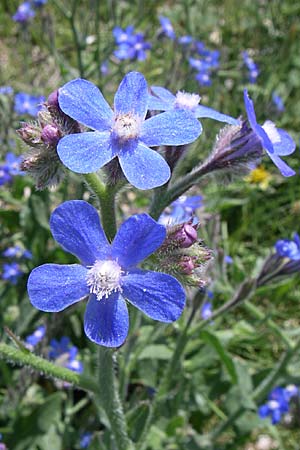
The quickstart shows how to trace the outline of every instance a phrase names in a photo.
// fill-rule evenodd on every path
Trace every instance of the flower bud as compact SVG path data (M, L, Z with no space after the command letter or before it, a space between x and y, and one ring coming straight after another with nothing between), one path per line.
M57 126L52 124L47 124L43 129L41 134L41 138L43 142L47 145L54 147L56 147L57 144L61 136L59 130Z
M38 147L39 146L43 143L41 139L41 134L39 125L37 124L26 123L24 122L22 127L21 128L17 130L17 132L23 141L27 144L34 147Z
M195 257L187 256L189 255L184 255L179 262L179 268L181 272L182 273L186 275L191 275L196 267L195 262Z

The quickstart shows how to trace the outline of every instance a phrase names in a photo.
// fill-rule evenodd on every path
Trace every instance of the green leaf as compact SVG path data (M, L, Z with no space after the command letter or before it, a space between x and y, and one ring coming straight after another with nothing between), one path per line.
M139 440L141 436L147 421L150 411L150 407L148 403L145 402L140 404L126 415L128 427L130 431L130 437L135 443Z
M145 359L151 359L168 360L172 357L172 352L166 345L162 345L158 344L159 345L150 345L143 350L140 354L138 359L140 360Z
M216 335L209 331L205 330L204 329L201 333L201 337L203 341L212 346L219 356L221 360L225 366L229 375L230 376L233 383L236 384L238 380L236 371L234 363L230 356L224 348L221 342L217 337Z

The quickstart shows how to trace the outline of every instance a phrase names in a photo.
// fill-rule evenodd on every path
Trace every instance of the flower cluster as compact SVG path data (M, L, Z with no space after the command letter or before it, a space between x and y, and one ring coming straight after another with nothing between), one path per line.
M274 388L270 393L268 397L268 401L264 404L259 407L258 412L260 418L270 417L273 425L278 423L281 419L284 414L288 413L290 407L290 403L291 399L299 395L299 389L294 385L289 385L284 388L279 386Z
M42 104L45 100L44 96L35 96L24 92L20 92L15 95L15 100L14 109L16 113L22 115L27 114L35 118L42 107Z
M17 156L14 154L10 152L9 151L6 155L4 163L0 164L0 186L13 181L13 177L17 175L24 175L24 173L22 173L20 169L20 165L22 158Z
M2 252L2 256L11 260L15 259L15 261L11 261L3 264L3 270L1 275L2 279L6 280L12 284L16 284L18 280L24 273L19 263L23 259L31 259L32 255L30 251L22 248L17 245L16 246L7 248L6 250Z
M81 260L81 264L64 265L46 264L36 268L31 272L28 282L28 291L31 302L38 309L49 312L58 312L89 296L84 321L85 334L95 343L110 347L117 347L123 344L128 332L129 318L125 299L153 319L168 323L177 319L183 310L185 301L185 293L178 281L170 275L138 269L137 265L154 252L164 242L166 235L165 227L158 224L146 214L135 215L124 221L111 245L107 241L96 210L89 203L74 200L63 203L51 214L50 226L53 236L66 250L75 255Z
M12 87L10 86L1 86L0 89L0 94L3 95L10 95L14 93L12 92L14 92Z
M188 60L191 68L197 71L195 78L201 86L209 86L212 84L211 77L212 73L219 67L219 63L220 53L218 50L211 50L206 47L203 42L199 41L195 41L193 45L197 53L196 58L192 57Z
M260 72L258 67L257 65L251 57L250 57L248 52L247 51L243 51L242 53L242 57L245 65L248 70L248 78L250 83L256 83L258 77Z
M146 59L147 55L146 51L151 48L151 44L145 41L144 34L142 33L136 33L133 26L129 25L125 30L119 27L115 27L113 30L113 34L117 48L114 52L114 55L120 60L125 60L129 59L132 60L137 59L138 61L142 61Z
M35 9L33 8L39 8L47 3L47 0L32 0L30 1L26 1L20 4L16 12L12 17L14 21L19 23L24 24L30 21L35 15Z
M25 249L23 249L18 245L16 245L12 247L8 247L3 253L2 251L2 256L6 257L7 258L15 258L19 259L23 258L28 259L32 259L32 254L29 250Z

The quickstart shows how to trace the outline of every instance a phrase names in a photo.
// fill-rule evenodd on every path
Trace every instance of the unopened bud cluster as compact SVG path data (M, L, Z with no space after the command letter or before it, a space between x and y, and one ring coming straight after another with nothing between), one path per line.
M177 277L183 284L200 287L204 287L207 282L205 274L208 263L212 256L212 252L198 239L197 232L198 226L189 221L178 225L171 226L167 226L167 236L163 244L156 253L158 263L160 272L161 270Z
M55 187L60 183L64 176L64 169L61 163L56 150L59 141L64 135L82 132L81 131L79 124L61 111L58 101L58 91L54 91L49 97L43 108L38 114L38 120L34 123L23 123L21 128L17 131L22 140L31 148L23 157L21 165L21 170L26 172L34 178L37 190L41 190L47 187Z

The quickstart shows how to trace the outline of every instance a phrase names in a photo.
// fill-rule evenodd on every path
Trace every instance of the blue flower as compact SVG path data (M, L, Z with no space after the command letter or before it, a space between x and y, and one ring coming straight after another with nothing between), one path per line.
M170 210L165 212L161 215L158 222L165 225L178 224L188 221L193 218L193 215L196 210L202 206L202 196L188 196L182 195L175 201L170 205Z
M192 36L188 35L185 35L178 38L178 43L182 45L188 45L193 43L194 39Z
M88 432L84 432L86 433L82 433L80 437L80 448L88 448L92 440L92 433Z
M158 224L146 214L135 215L124 221L111 245L107 241L95 208L83 201L75 200L63 203L51 214L50 227L54 238L67 251L75 255L81 260L81 264L64 265L46 264L36 268L31 272L28 282L28 291L31 302L38 309L48 312L59 312L89 295L84 321L84 327L87 337L97 344L112 347L119 347L125 340L128 332L129 320L125 299L153 319L167 323L177 320L184 308L185 298L184 290L177 280L170 275L150 271L140 270L136 266L161 246L166 236L166 228Z
M159 17L160 24L162 28L163 34L169 38L173 40L176 38L176 35L173 27L170 20L166 17L162 16Z
M13 176L20 175L24 175L24 172L20 171L20 165L22 158L17 156L10 152L9 151L6 155L5 162L1 164L0 165L0 186L7 183L11 182L13 178Z
M17 246L9 247L1 254L5 257L10 258L21 258L32 259L32 255L30 251L28 250L23 250L20 246L16 245Z
M199 104L200 99L201 99L199 95L180 91L175 95L163 87L151 86L152 95L149 96L148 106L149 110L175 111L180 110L184 110L192 114L196 118L210 118L222 122L228 123L232 125L239 125L240 121L229 116L218 112L211 108Z
M272 94L272 100L274 105L275 105L278 112L283 112L285 109L284 105L283 100L279 95L274 92Z
M75 372L82 373L83 371L83 367L82 363L78 359L78 348L72 345L69 338L64 335L60 340L52 339L50 342L49 358L53 360L58 364L71 370Z
M113 34L118 48L114 51L114 55L121 60L132 59L136 59L140 61L146 60L147 55L145 51L151 49L151 44L145 41L143 33L134 33L134 27L130 25L124 30L118 26L113 29Z
M15 22L24 23L25 23L31 19L35 16L35 12L32 8L32 6L30 2L25 2L21 4L20 4L16 12L12 17L12 18Z
M38 8L44 6L47 2L49 0L33 0L33 3L34 7Z
M201 309L201 316L203 320L205 320L209 319L212 315L212 303L207 301L207 302L204 303Z
M233 258L229 255L225 255L224 258L224 262L227 264L233 264Z
M300 239L299 235L295 232L293 239L294 240L283 239L285 240L278 240L275 245L275 248L278 255L285 258L288 258L295 261L300 260Z
M3 268L2 279L9 281L10 283L15 285L17 282L20 276L24 275L23 274L22 270L20 268L19 264L15 263L17 262L13 262L11 263L7 263L3 264Z
M8 95L13 94L13 88L10 86L1 86L0 89L0 94L4 95Z
M67 167L75 172L82 173L95 172L116 157L118 158L123 172L130 183L139 189L150 189L166 183L170 177L170 170L168 165L161 155L148 147L166 145L183 145L193 141L201 134L201 129L197 120L190 114L181 110L166 112L145 120L148 102L148 91L146 81L142 74L135 72L130 72L123 79L116 93L114 101L114 112L108 105L98 88L88 81L81 79L73 80L59 89L59 104L64 113L96 131L87 132L65 136L59 141L57 149L60 159Z
M262 126L257 123L253 102L250 98L246 89L244 91L244 97L245 107L249 123L252 129L261 142L268 155L276 166L277 166L283 176L287 177L295 175L296 172L287 165L278 155L288 155L293 153L296 146L294 141L286 131L276 128L275 124L268 120Z
M249 82L252 83L256 83L258 75L260 74L259 69L257 65L254 61L249 55L247 51L243 51L242 54L243 60L249 72L248 71Z
M46 327L43 325L41 325L35 330L33 334L30 335L25 338L26 346L31 349L33 349L44 337L46 333Z
M15 94L15 103L14 108L15 112L22 115L24 114L28 114L34 117L36 117L38 112L41 108L41 104L45 101L45 97L41 96L35 96L22 92Z
M268 401L264 404L259 407L258 412L260 418L265 418L270 416L273 425L278 423L281 419L282 415L286 414L289 410L289 403L292 397L296 396L299 392L297 386L291 385L284 388L279 386L274 388L270 393L268 397Z

